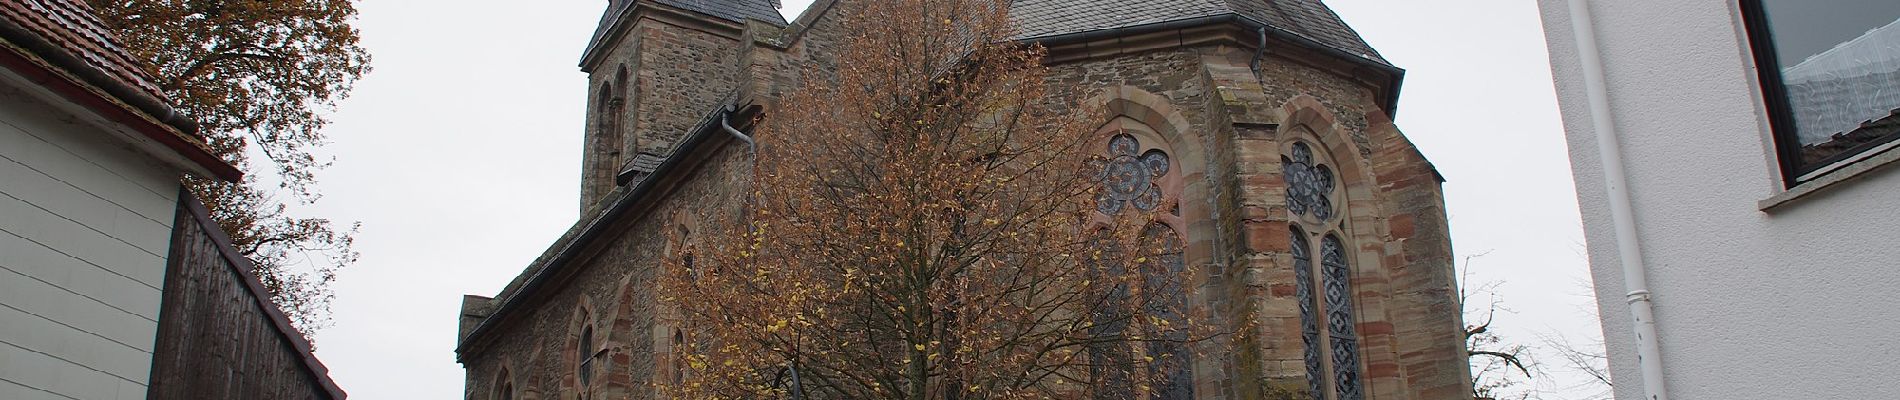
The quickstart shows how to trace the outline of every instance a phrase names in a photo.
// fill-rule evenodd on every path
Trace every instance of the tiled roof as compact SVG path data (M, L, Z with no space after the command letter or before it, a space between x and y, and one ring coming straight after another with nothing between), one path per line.
M776 0L611 0L588 44L584 59L590 58L598 49L616 23L628 13L640 1L650 1L735 22L743 23L747 18L756 19L782 26L787 23L777 9L779 5Z
M178 110L162 91L146 67L146 62L133 56L104 25L83 0L0 0L0 37L9 45L0 49L0 64L52 91L111 120L129 127L198 166L211 177L231 182L241 180L242 171L220 159L197 135L198 125Z
M1320 0L1014 0L1013 16L1022 30L1023 39L1031 39L1220 16L1237 16L1253 20L1290 34L1310 39L1323 46L1355 55L1379 64L1390 65Z
M116 81L158 99L166 99L152 77L126 49L122 47L83 1L69 0L0 0L0 15L83 60L92 67L105 72Z

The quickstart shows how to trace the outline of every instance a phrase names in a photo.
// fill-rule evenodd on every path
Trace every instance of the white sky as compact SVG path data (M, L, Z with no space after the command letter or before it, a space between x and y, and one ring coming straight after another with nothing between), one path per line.
M494 295L577 218L578 174L586 79L575 64L606 3L601 0L544 0L527 3L495 0L367 0L359 3L364 44L374 54L374 70L337 109L325 153L336 157L336 165L320 175L324 199L297 212L365 224L357 245L364 257L338 278L334 327L317 333L319 356L353 399L460 399L464 374L452 355L462 294ZM1540 337L1561 334L1584 343L1597 335L1579 217L1535 2L1519 0L1332 0L1327 3L1395 64L1408 69L1398 124L1445 175L1454 246L1460 255L1487 254L1474 262L1478 281L1503 281L1499 293L1512 312L1499 315L1494 328L1514 340L1537 345ZM1556 382L1542 383L1547 398L1578 399L1592 393L1569 389L1579 376L1565 372L1561 360L1551 354L1544 359ZM811 0L786 0L785 13L794 18Z

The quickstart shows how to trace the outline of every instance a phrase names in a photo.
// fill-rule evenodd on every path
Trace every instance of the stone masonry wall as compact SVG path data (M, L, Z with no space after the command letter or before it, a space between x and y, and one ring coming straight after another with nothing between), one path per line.
M1119 116L1135 118L1165 135L1184 166L1183 215L1187 223L1187 259L1197 283L1193 299L1215 313L1216 321L1230 329L1253 328L1236 337L1208 342L1199 350L1211 356L1196 360L1196 385L1199 398L1253 399L1306 393L1305 374L1288 240L1288 223L1280 161L1282 134L1302 123L1335 139L1335 155L1356 178L1345 178L1351 232L1355 313L1368 395L1376 399L1439 399L1469 397L1469 382L1451 271L1449 242L1435 172L1384 116L1372 91L1362 84L1288 58L1267 57L1256 74L1252 68L1254 51L1229 47L1209 46L1114 56L1052 66L1051 85L1106 107L1104 121Z
M1193 302L1213 312L1216 323L1236 334L1198 345L1194 381L1198 399L1308 399L1297 301L1294 297L1281 145L1298 126L1309 128L1337 159L1344 192L1355 311L1368 399L1468 399L1470 391L1443 201L1434 169L1389 121L1371 87L1288 55L1269 55L1254 70L1255 51L1228 46L1206 45L1101 56L1053 65L1048 82L1057 92L1087 100L1107 112L1102 123L1123 116L1146 125L1165 140L1182 169L1180 199ZM572 399L583 388L609 399L651 398L650 382L670 377L673 367L654 355L669 352L670 330L654 308L651 283L661 260L678 255L665 236L732 204L734 194L745 193L744 147L717 141L701 147L708 161L625 217L610 232L611 237L572 264L578 275L542 288L540 304L518 310L517 321L489 333L494 341L464 355L470 399L489 399L505 369L521 400ZM738 89L743 100L767 106L809 78L806 67L831 65L842 36L834 13L797 22L813 26L804 31L749 24L744 42L647 19L593 71L591 86L599 88L622 62L634 70L625 119L628 157L640 150L664 154L728 91ZM594 386L581 388L573 371L582 351L575 348L583 318L590 315L608 355ZM608 173L605 185L588 182L583 207L617 196ZM832 0L818 0L813 9L831 6Z
M735 32L719 33L733 28L705 21L680 22L670 18L641 17L620 40L610 46L605 56L589 73L589 94L582 189L581 210L583 215L615 187L615 177L624 163L638 153L668 154L684 135L736 87L735 57L741 42ZM602 87L614 87L607 97L623 99L617 113L604 113L602 107L612 107L600 100ZM623 69L627 71L624 82L617 82ZM621 139L609 141L615 130Z
M518 390L516 399L531 400L572 399L584 389L601 399L652 398L652 380L667 377L672 368L654 355L667 353L671 335L664 320L655 320L657 301L653 284L665 259L679 256L680 244L668 242L667 233L695 229L694 221L706 220L712 213L736 210L735 194L745 193L750 157L743 145L716 146L724 141L715 140L711 157L664 193L651 199L652 207L638 207L609 231L604 242L566 267L577 272L569 279L545 286L539 304L517 310L519 319L488 334L494 341L464 356L467 378L466 391L470 399L489 399L498 385L504 368ZM596 379L585 389L575 377L580 355L605 349L605 356L595 362ZM593 323L598 347L584 353L577 346L582 324Z

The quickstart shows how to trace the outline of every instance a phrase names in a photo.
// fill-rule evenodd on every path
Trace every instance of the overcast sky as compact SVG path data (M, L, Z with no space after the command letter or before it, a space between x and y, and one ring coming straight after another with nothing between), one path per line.
M364 45L374 54L374 69L336 110L326 153L335 157L336 165L319 175L325 198L299 213L365 224L357 243L363 259L339 276L333 327L317 333L318 355L353 399L460 399L464 373L453 357L459 306L463 294L493 295L576 220L585 80L575 65L607 2L602 0L366 0L359 2ZM1581 229L1536 6L1524 0L1332 0L1326 2L1392 62L1408 70L1397 123L1449 180L1446 185L1455 249L1461 255L1483 255L1472 262L1477 282L1504 282L1497 292L1512 311L1499 315L1493 328L1514 340L1534 344L1556 334L1587 343L1600 333L1593 317ZM1550 399L1580 399L1592 393L1571 388L1581 377L1565 371L1561 360L1550 354L1544 362L1557 381L1541 384ZM787 0L783 12L794 18L810 0Z

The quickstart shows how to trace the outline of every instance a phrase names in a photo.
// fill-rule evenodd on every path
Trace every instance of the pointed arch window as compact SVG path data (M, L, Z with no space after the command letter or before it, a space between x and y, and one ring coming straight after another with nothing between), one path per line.
M1284 179L1287 185L1285 199L1289 217L1296 296L1299 302L1304 361L1310 391L1314 400L1364 400L1364 387L1361 377L1361 358L1354 314L1351 283L1352 269L1347 253L1348 245L1342 238L1347 228L1338 201L1341 191L1328 157L1303 140L1293 140L1282 156ZM1299 129L1296 134L1311 135L1310 131Z
M494 396L490 398L498 400L515 400L512 373L504 367L497 376Z
M1094 210L1107 218L1127 213L1149 213L1157 222L1144 230L1143 239L1162 251L1157 256L1148 258L1144 271L1162 271L1176 276L1187 273L1184 252L1186 241L1181 237L1180 184L1179 171L1172 156L1159 140L1144 140L1143 136L1152 135L1152 129L1126 118L1119 118L1104 127L1103 131L1113 133L1090 165L1099 186ZM1189 333L1176 330L1153 334L1170 340L1150 341L1139 351L1156 362L1145 363L1145 373L1152 385L1143 385L1148 400L1185 400L1194 398L1192 362L1193 353L1185 345ZM1129 399L1138 395L1135 372L1104 367L1116 365L1136 365L1134 350L1097 345L1090 348L1090 357L1105 361L1094 363L1091 372L1099 383L1097 398ZM1142 292L1151 294L1145 306L1149 315L1166 320L1169 326L1187 326L1186 316L1181 313L1188 300L1187 289L1179 286L1182 280L1150 275L1143 283ZM1096 336L1123 335L1130 326L1123 315L1099 315ZM1124 302L1129 300L1128 288L1111 294L1111 301ZM1109 266L1108 271L1121 271L1121 266Z
M579 347L580 360L577 366L577 374L583 393L591 384L594 359L594 330L591 324L584 327L580 338Z

